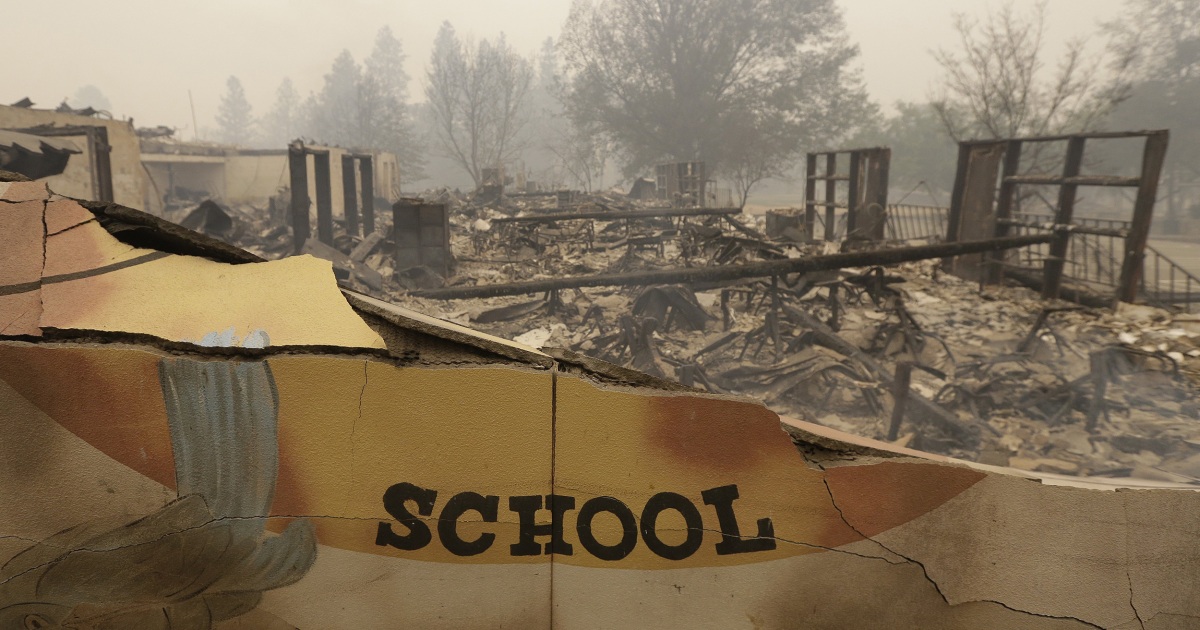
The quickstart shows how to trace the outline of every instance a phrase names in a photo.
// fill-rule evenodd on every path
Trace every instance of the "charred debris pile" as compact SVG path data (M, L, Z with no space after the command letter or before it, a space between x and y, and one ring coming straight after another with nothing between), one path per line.
M379 215L375 231L363 237L348 234L336 221L331 244L312 237L296 248L282 213L273 210L230 209L208 201L180 215L183 224L223 238L267 259L304 252L331 260L341 282L423 312L536 347L561 347L708 391L755 396L779 413L873 438L988 463L1065 474L1150 477L1188 482L1200 476L1200 319L1152 307L1122 303L1114 310L1045 300L1028 288L980 285L945 272L936 248L954 245L891 241L808 241L794 211L749 216L733 208L669 207L614 192L587 194L464 195L437 189ZM447 245L449 257L403 254L407 231L425 235L424 250ZM391 222L405 214L433 216L430 225L413 224L397 239Z

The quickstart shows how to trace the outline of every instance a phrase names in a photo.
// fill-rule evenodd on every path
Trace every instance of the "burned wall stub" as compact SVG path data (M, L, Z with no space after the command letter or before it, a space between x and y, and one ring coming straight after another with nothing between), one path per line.
M426 203L419 199L405 198L393 204L393 238L395 243L394 258L397 273L420 265L427 267L444 277L448 276L453 259L450 244L449 212L446 205Z
M62 126L44 125L25 129L19 129L15 131L48 137L66 137L81 136L85 139L87 156L90 156L90 177L92 194L95 201L110 202L114 201L114 186L111 155L112 151L107 127L100 125L72 125Z
M673 206L690 207L703 207L707 205L707 178L705 162L682 162L656 165L656 189L660 199Z
M291 197L289 212L294 254L303 250L304 243L311 235L311 222L310 209L312 202L308 196L309 157L312 157L316 199L317 237L321 243L332 246L334 237L333 200L331 176L331 152L327 149L318 149L306 146L298 140L289 145L288 157ZM360 227L360 194L361 198L361 224L363 236L375 231L374 200L374 182L372 156L368 154L346 153L341 156L344 219L346 232L352 236L358 236Z
M1192 486L1112 491L1137 480L1065 480L958 462L780 418L755 401L697 393L647 377L613 379L614 370L549 349L544 352L417 314L407 318L427 335L508 360L431 362L379 327L400 326L391 305L339 292L328 262L304 256L266 262L202 241L157 240L162 249L123 243L87 209L34 183L0 186L0 436L0 627L208 628L745 628L1185 628L1200 615L1200 496Z
M141 207L145 205L147 192L146 177L139 160L139 141L131 122L84 115L79 113L0 105L0 128L36 134L70 138L83 152L71 160L62 174L49 177L47 181L64 194L95 201L114 201L130 207Z
M845 238L851 241L882 241L885 237L887 220L889 171L891 150L885 147L811 153L806 156L805 218L806 233L813 239L817 232L818 208L824 208L822 233L825 241L837 240L841 237L836 210L846 209ZM841 181L846 183L845 203L839 202L838 185ZM846 172L839 171L839 156L846 156L848 163ZM824 157L824 170L818 173L818 162ZM823 182L823 197L818 198L818 185Z
M367 236L375 232L374 185L374 172L372 156L368 154L349 153L342 156L342 166L344 209L347 233L353 236Z
M806 229L804 212L796 209L773 209L766 212L765 232L767 237L776 240L786 240L796 242L803 242L810 239Z
M1141 290L1146 245L1152 221L1159 177L1167 149L1169 133L1165 131L1108 132L961 142L947 229L948 242L1001 237L1016 232L1053 232L1054 241L1033 256L983 254L946 261L952 272L967 279L997 283L1006 272L1035 277L1044 297L1058 298L1066 280L1078 279L1093 284L1082 289L1106 291L1114 301L1135 302ZM1087 225L1077 220L1076 200L1079 187L1123 187L1136 189L1132 218L1125 229L1113 229ZM1085 150L1088 142L1144 138L1143 157L1136 177L1084 174ZM1086 267L1089 258L1113 258L1119 266L1101 286L1077 270L1068 269L1068 258L1074 241L1091 238L1119 239L1119 247L1089 245L1097 251L1079 259ZM1028 204L1047 203L1054 198L1048 223L1034 224L1022 207L1023 198ZM1053 187L1051 195L1023 195L1022 188Z

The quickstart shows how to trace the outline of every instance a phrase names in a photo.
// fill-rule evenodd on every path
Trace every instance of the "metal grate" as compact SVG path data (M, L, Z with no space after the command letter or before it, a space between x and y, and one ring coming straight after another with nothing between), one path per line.
M950 208L932 206L910 205L888 205L887 222L887 239L899 241L915 241L919 240L938 241L944 240L947 230L947 222Z

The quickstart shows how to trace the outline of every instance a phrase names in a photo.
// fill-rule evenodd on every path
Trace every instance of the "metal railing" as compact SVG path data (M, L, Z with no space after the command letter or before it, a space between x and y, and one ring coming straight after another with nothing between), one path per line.
M1190 311L1192 306L1200 302L1200 279L1148 243L1146 247L1140 286L1140 292L1147 302L1164 307L1178 307Z
M1119 286L1122 262L1125 256L1125 239L1132 222L1122 220L1076 217L1072 219L1071 236L1064 262L1064 278L1100 294L1108 294ZM1200 279L1151 245L1146 246L1139 288L1140 297L1146 302L1162 307L1187 309L1190 305L1200 303ZM1019 235L1041 233L1054 229L1054 214L1020 213L1008 221L1010 235ZM1040 244L1012 251L1004 264L1020 267L1032 272L1040 272L1050 255L1048 245Z
M1064 261L1063 277L1098 292L1106 294L1114 292L1119 283L1121 264L1124 257L1125 236L1130 226L1129 221L1078 217L1073 219L1070 239ZM1054 214L1017 213L1008 221L1009 233L1013 235L1042 233L1054 229ZM1038 245L1016 251L1008 262L1039 273L1050 256L1049 245Z
M1125 251L1125 240L1132 223L1127 220L1074 217L1070 228L1071 236L1064 262L1064 278L1101 295L1110 295L1118 288ZM1141 300L1156 306L1189 310L1194 305L1200 304L1200 278L1151 245L1147 244L1140 283ZM908 241L923 240L940 241L945 239L949 210L939 206L889 205L886 226L888 240ZM1017 267L1033 273L1041 273L1050 254L1048 244L1038 244L1010 251L999 263L1009 267ZM1007 222L1009 236L1045 233L1054 229L1054 213L1016 213ZM844 235L844 214L836 232Z
M932 206L906 205L888 205L886 232L888 240L910 241L919 240L940 241L944 240L947 232L948 208Z

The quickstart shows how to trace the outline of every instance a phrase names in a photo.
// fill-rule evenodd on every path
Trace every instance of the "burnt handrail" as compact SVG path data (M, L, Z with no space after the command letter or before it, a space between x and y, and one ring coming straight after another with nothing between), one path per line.
M604 274L588 276L543 279L512 283L412 291L411 296L437 299L462 299L529 294L571 288L606 286L636 286L687 283L702 281L726 281L865 266L885 265L1018 248L1052 241L1053 234L1040 234L1006 237L988 240L945 243L859 252L853 252L737 265L644 271L621 274Z
M737 207L715 208L671 208L618 211L611 210L578 212L556 213L537 215L513 217L501 217L488 220L493 224L502 223L547 223L561 221L590 219L595 220L618 220L652 218L700 216L717 216L736 215L742 213L742 208Z

